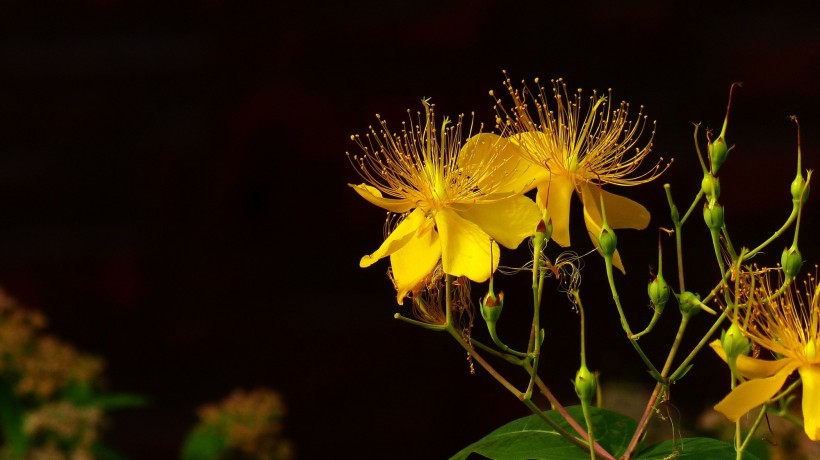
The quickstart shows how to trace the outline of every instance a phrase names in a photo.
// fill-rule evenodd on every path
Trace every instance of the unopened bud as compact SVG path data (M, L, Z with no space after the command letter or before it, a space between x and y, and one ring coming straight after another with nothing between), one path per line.
M722 206L714 200L708 204L704 204L703 212L704 220L708 228L712 230L717 230L721 229L724 223L724 211Z
M711 172L713 175L717 173L719 169L725 162L728 156L729 150L730 150L723 136L719 136L715 141L708 144L708 150L711 168Z
M781 257L781 264L786 280L793 279L799 272L803 262L802 256L796 245L792 245L792 247L784 250Z
M668 300L671 292L670 288L661 275L658 275L648 286L648 295L652 304L654 307L656 312L660 313L663 311Z
M480 308L482 316L487 323L493 323L497 322L501 314L504 304L504 294L502 290L497 297L491 289L480 303Z
M700 295L689 291L683 291L678 298L679 308L683 316L689 318L700 312Z
M804 203L808 199L810 188L806 181L801 174L798 174L792 182L790 186L790 190L792 198L795 201L801 200L801 204Z
M583 364L580 369L577 371L574 383L576 393L582 402L588 404L592 402L597 392L597 380L594 374Z
M701 190L706 196L708 200L718 200L720 193L720 182L718 178L707 172L705 173L701 182Z
M603 255L607 256L611 256L615 253L617 246L617 237L614 231L607 225L605 225L602 230L599 237L599 247Z
M546 224L544 220L540 220L537 226L535 234L533 236L533 245L536 250L540 250L544 247L551 237L552 232L553 228L550 219Z
M729 328L721 333L721 344L724 351L726 353L727 359L731 361L742 355L747 356L751 350L751 344L748 338L743 333L737 323L733 322Z

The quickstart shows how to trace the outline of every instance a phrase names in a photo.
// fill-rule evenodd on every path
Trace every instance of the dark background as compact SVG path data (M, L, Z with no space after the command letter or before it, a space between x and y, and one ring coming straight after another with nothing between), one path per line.
M346 184L360 181L344 154L357 149L348 136L365 131L377 112L395 125L425 97L432 97L441 116L475 111L477 121L492 125L491 89L501 92L502 68L515 80L564 77L571 87L615 89L615 99L643 105L658 125L654 151L676 161L662 180L625 192L654 211L651 229L670 224L661 184L671 182L679 207L687 207L701 181L692 141L693 123L720 130L731 82L744 81L734 102L728 138L736 147L721 175L726 216L736 245L755 245L778 227L790 209L788 186L795 173L796 130L787 115L798 114L803 128L804 168L818 166L820 39L813 16L788 3L771 9L707 2L591 2L579 5L481 0L337 2L136 2L89 0L0 7L0 285L24 304L46 312L52 332L84 350L105 356L110 389L149 395L152 406L114 414L106 438L130 458L176 458L185 433L196 422L196 406L225 397L233 388L273 387L282 393L289 408L285 429L300 458L337 458L342 451L359 458L445 458L507 420L527 414L525 408L480 370L472 377L464 354L452 339L392 320L397 308L384 261L364 271L357 260L380 245L384 212L359 198ZM632 378L645 390L653 385L621 333L597 255L588 257L582 287L591 322L590 367L601 371L603 384ZM575 401L570 381L577 366L577 317L562 294L550 294L545 310L545 380L566 403ZM617 276L635 330L649 318L644 289L656 260L656 231L619 233L629 276ZM673 388L673 402L685 422L726 393L727 371L706 353L684 383ZM706 231L696 213L686 235L687 286L705 294L718 273ZM658 333L645 341L659 363L677 325L676 310L668 310ZM526 333L526 308L507 307L501 332L513 342ZM818 258L812 234L818 230L812 199L800 249L811 265ZM580 252L589 249L576 201L573 235ZM516 280L506 280L508 297L527 307L527 290L514 291ZM790 234L758 260L775 263ZM675 279L670 256L666 279ZM692 327L706 330L705 318Z

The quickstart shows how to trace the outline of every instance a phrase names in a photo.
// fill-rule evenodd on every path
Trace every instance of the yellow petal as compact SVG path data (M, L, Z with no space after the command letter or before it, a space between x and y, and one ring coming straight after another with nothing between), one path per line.
M630 199L604 191L599 187L593 184L587 183L583 183L581 190L585 208L593 205L600 215L600 209L601 195L603 197L608 223L611 228L616 229L624 228L639 229L645 229L648 225L650 221L650 213L644 206Z
M739 355L736 361L736 371L742 376L748 379L753 379L773 376L787 365L789 364L789 360L785 359L773 360L766 360L758 359L743 355ZM728 363L727 357L722 347L720 340L713 340L709 345L722 360Z
M366 184L361 184L357 185L351 184L347 184L352 188L361 196L371 203L382 208L395 213L403 213L408 211L414 207L416 204L407 199L384 198L381 192L376 188Z
M445 209L438 212L435 217L436 224L441 238L441 250L442 266L445 273L456 276L465 276L473 281L480 282L486 281L498 265L499 255L499 247L489 236L475 224L458 215L455 211Z
M424 212L420 209L416 209L402 220L399 224L388 236L379 248L371 254L363 256L360 261L360 267L368 267L378 260L391 254L405 246L414 236L421 229L432 224L432 222L425 222L427 219Z
M514 250L525 238L532 236L541 218L541 213L535 203L525 196L517 195L506 199L495 202L474 205L459 214L466 219L476 224L500 244Z
M431 229L427 231L420 229L409 240L405 245L390 255L393 279L397 292L397 303L402 304L409 291L414 289L433 271L441 256L441 246L438 233Z
M730 420L734 422L754 408L764 403L773 397L783 385L786 379L800 364L798 361L788 358L783 361L788 361L787 365L774 375L770 377L750 380L742 383L736 387L724 399L714 406L715 410L722 413Z
M552 222L553 230L551 239L563 247L570 246L570 233L569 226L571 201L574 191L574 183L570 178L556 174L552 174L549 180L539 185L536 200L541 206L546 206L550 218Z
M486 163L492 161L494 165L492 175L478 174L501 183L491 188L495 193L524 193L534 188L537 182L546 178L548 173L546 169L527 161L516 144L507 139L491 133L481 133L471 137L466 141L459 154L459 166L465 169L465 174L471 174L471 171L479 169L486 170ZM479 189L483 185L479 183Z
M803 365L798 370L802 379L803 395L802 404L804 423L804 429L809 438L814 441L820 440L820 364Z
M595 200L596 195L592 191L598 188L585 183L581 186L582 200L584 203L584 216L585 222L589 236L598 252L601 253L598 240L602 230L603 220L600 208L600 202ZM623 273L626 272L619 254L618 249L613 253L612 261L613 265ZM609 221L609 207L607 203L606 208L608 223ZM600 200L600 195L596 197Z

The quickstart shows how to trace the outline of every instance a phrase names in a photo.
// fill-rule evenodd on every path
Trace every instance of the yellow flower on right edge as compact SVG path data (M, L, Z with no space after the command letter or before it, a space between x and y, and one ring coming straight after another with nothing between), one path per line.
M811 276L806 283L804 292L793 286L788 286L783 294L774 299L766 277L760 277L763 285L748 306L750 314L748 319L739 317L744 313L740 312L735 320L750 340L781 357L775 360L764 360L741 355L737 357L736 370L744 378L748 379L733 389L730 394L716 405L715 409L733 421L774 397L783 386L790 375L797 369L802 381L804 429L810 440L820 440L820 346L820 306L820 287ZM728 361L719 339L709 344L723 360Z
M526 159L535 166L528 173L538 178L536 203L546 211L553 224L552 239L563 247L570 246L569 217L573 191L579 195L583 204L585 224L596 250L603 224L601 205L603 199L609 227L643 229L649 224L650 214L644 206L630 199L604 191L600 188L605 184L628 186L643 184L656 178L669 166L661 167L662 158L651 168L641 172L639 168L650 152L654 135L654 123L648 142L642 147L637 146L647 124L647 118L640 109L634 121L629 119L629 104L623 102L611 111L611 90L608 97L599 96L594 90L587 108L582 111L581 89L570 99L563 79L553 80L551 99L535 79L538 90L535 94L525 85L522 90L514 89L509 78L505 78L504 84L512 99L513 106L509 112L504 108L500 99L496 99L497 123L503 134L520 147ZM613 264L624 273L624 268L617 250L613 257Z

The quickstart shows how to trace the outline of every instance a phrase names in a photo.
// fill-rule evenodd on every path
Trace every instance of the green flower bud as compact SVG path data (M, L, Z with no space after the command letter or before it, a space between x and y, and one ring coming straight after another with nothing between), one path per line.
M661 275L658 275L648 286L648 295L652 304L657 312L659 313L663 311L668 300L671 292L670 288Z
M700 311L700 295L689 291L683 291L678 297L679 308L683 317L692 317Z
M491 289L484 298L480 301L480 308L482 316L487 323L493 323L497 322L501 314L504 304L504 294L502 290L497 297Z
M729 149L723 136L719 136L714 142L708 142L708 150L711 168L711 172L713 175L717 173L719 169L725 162L728 156Z
M751 344L748 338L743 333L737 323L733 322L729 328L721 332L721 343L724 351L731 362L739 356L747 356L751 350Z
M670 215L673 222L674 223L679 223L680 221L680 216L678 208L674 205L675 204L670 203Z
M790 186L790 190L793 200L797 201L802 199L801 205L808 199L810 188L806 182L802 175L798 174L792 182ZM804 194L804 185L806 189Z
M597 380L594 374L583 364L576 374L574 384L575 390L580 400L588 404L592 402L597 392Z
M553 232L553 226L551 218L547 220L544 231L545 239L547 241L550 239Z
M536 230L535 234L533 236L533 245L536 250L540 250L544 247L551 237L553 229L551 219L545 224L544 220L539 221Z
M718 200L720 193L720 183L718 178L709 173L705 173L701 182L701 190L706 196L710 200Z
M724 220L724 211L721 205L715 201L714 201L709 204L704 205L703 212L704 220L707 226L712 230L719 230L723 226Z
M611 256L615 253L617 246L617 237L614 231L606 224L603 228L599 237L599 247L602 253L606 256Z
M785 276L787 280L793 279L799 272L803 262L802 256L796 245L791 246L793 247L784 250L781 257L781 264Z

